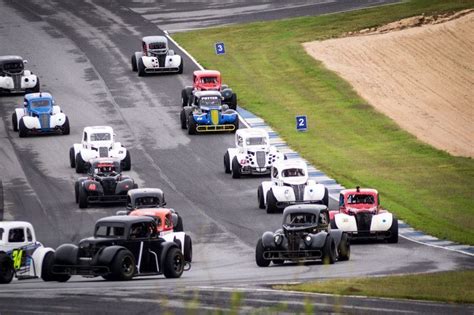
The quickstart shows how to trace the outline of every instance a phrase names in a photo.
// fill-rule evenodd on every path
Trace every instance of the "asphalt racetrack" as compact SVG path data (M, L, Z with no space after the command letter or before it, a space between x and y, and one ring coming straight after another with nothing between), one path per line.
M12 131L11 116L14 108L22 105L22 96L0 97L0 178L3 186L4 208L0 207L0 218L7 220L24 220L33 223L38 239L47 246L55 248L62 243L74 243L92 234L95 220L115 213L123 207L93 207L80 210L74 201L73 183L77 175L69 166L68 148L80 139L83 127L90 125L109 125L114 128L118 138L130 151L132 156L132 170L127 173L137 181L140 187L157 187L163 189L169 206L177 209L184 219L184 227L193 237L194 253L192 268L179 279L166 279L162 277L140 278L127 282L114 282L76 277L65 283L49 283L38 279L13 282L0 288L0 313L44 312L63 313L147 313L169 310L179 314L195 307L203 312L231 308L230 300L237 295L242 297L243 311L276 307L285 301L290 313L301 311L308 302L320 313L423 312L433 313L472 312L467 306L377 299L350 298L277 292L269 289L269 284L335 277L345 277L453 270L474 266L472 257L403 240L396 244L377 243L352 245L351 260L327 266L318 263L303 265L289 265L260 268L256 266L254 257L256 241L264 231L277 229L281 224L281 214L269 215L257 207L256 188L263 178L244 178L236 181L224 173L222 159L226 149L233 146L233 134L221 134L190 136L179 126L180 94L182 87L191 83L191 73L198 68L184 53L185 74L138 77L130 68L130 55L140 48L140 36L161 34L163 30L176 30L225 24L349 10L394 1L296 1L292 9L277 1L267 1L265 5L256 5L248 1L216 1L190 4L146 1L97 0L79 1L0 1L0 55L18 54L29 60L27 67L40 76L43 91L50 91L71 121L70 136L44 136L21 139Z

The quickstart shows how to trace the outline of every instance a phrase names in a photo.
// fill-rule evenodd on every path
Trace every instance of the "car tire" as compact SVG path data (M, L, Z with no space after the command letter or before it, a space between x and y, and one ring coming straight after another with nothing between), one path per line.
M42 265L41 276L42 280L47 282L52 281L62 282L66 282L69 280L71 276L66 274L55 274L52 272L54 263L55 261L54 253L52 252L47 252L43 259Z
M10 283L12 280L15 273L14 271L13 262L11 258L5 253L0 253L0 283L3 284Z
M180 119L181 129L187 129L186 114L186 112L184 108L183 108L180 113Z
M79 201L78 199L79 208L83 209L88 207L87 192L85 188L81 186L80 188L79 186Z
M237 97L236 93L233 93L230 99L229 104L229 108L235 110L237 109Z
M75 191L75 201L77 205L79 202L79 193L80 185L79 181L76 181L74 185Z
M142 77L146 75L145 68L143 61L143 60L141 57L138 61L138 69L137 67L138 76Z
M12 115L12 123L13 131L17 132L18 130L18 124L17 115L15 111Z
M390 235L388 239L387 238L388 243L398 243L398 221L396 217L394 216L392 216L392 224L390 228Z
M54 253L55 259L55 263L59 265L76 265L77 263L78 257L78 253L79 249L77 245L73 244L61 244L56 250L55 255Z
M278 211L277 202L272 190L271 188L267 193L266 200L266 210L268 214L275 213Z
M76 173L82 173L86 172L86 164L84 160L83 161L81 154L79 153L81 152L77 153L75 161L75 165Z
M224 154L224 170L226 174L230 174L231 173L230 162L230 157L228 151Z
M184 69L184 62L182 58L181 57L181 61L178 69L178 73L177 71L178 74L182 74Z
M338 229L338 228L336 224L335 219L331 220L330 223L331 229Z
M192 250L192 240L190 236L189 235L185 235L184 244L184 260L187 262L192 262L193 253Z
M71 168L75 168L75 161L76 163L75 158L75 154L74 147L71 147L69 151L70 166Z
M263 245L262 238L260 238L257 243L256 247L256 251L255 256L257 266L262 267L268 267L270 264L270 260L264 259L264 249Z
M164 268L163 272L166 278L178 278L182 275L184 268L185 261L182 253L177 247L172 247L168 249L165 257L165 261L163 263L163 268Z
M338 261L346 261L350 259L350 242L347 233L343 233L338 248Z
M36 93L40 92L40 80L38 76L37 78L37 82L35 86L31 91L32 93Z
M263 186L260 184L257 190L258 204L259 209L265 209L265 204L263 192Z
M237 159L237 157L234 157L232 161L232 178L236 179L241 178L242 174L241 173L241 167Z
M23 118L21 118L19 122L19 137L22 138L27 137L28 133L28 129L25 124Z
M69 135L70 133L70 126L68 117L67 116L63 125L62 125L60 129L61 129L61 133L64 135Z
M234 130L232 130L232 133L235 133L239 128L240 120L239 122L239 117L237 114L237 117L234 123L233 122L234 128Z
M131 155L128 149L127 149L125 158L121 161L121 167L123 171L130 171L131 169Z
M122 249L124 250L119 250L112 262L110 268L111 273L110 275L110 279L118 281L122 281L131 280L135 274L136 268L135 258L131 252L127 249Z
M332 236L329 234L326 238L323 250L323 255L322 260L323 264L334 264L337 258L336 247L335 242Z
M322 200L323 205L326 205L324 206L329 207L329 193L327 188L325 188L325 192Z
M184 230L184 226L182 217L178 215L177 225L173 228L174 232L183 232Z
M137 63L136 56L134 53L131 57L131 67L133 72L137 72L138 68L137 70Z
M197 132L197 125L194 119L194 117L192 113L191 112L188 118L188 125L187 123L188 130L188 134L191 135L195 135Z

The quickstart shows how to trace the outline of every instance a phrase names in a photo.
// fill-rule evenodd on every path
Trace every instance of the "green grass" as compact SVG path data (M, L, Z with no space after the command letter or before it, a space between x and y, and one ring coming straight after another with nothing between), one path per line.
M347 32L385 24L395 20L423 13L427 15L454 11L474 7L474 1L416 0L399 4L339 14L282 20L216 28L173 34L174 38L206 68L220 70L226 82L237 92L240 105L261 117L285 139L291 147L320 169L346 187L360 186L377 188L381 192L383 206L414 227L438 237L474 245L474 159L455 157L418 141L415 137L402 130L390 119L375 110L353 90L349 84L306 54L301 43L335 37ZM295 118L296 114L307 114L310 128L306 133L295 132ZM215 56L213 44L223 40L226 45L226 55Z
M342 295L353 295L377 297L384 297L410 299L437 301L459 303L474 303L474 270L462 271L443 272L432 274L411 275L379 277L375 278L363 278L341 279L322 281L293 285L280 285L272 287L275 289Z

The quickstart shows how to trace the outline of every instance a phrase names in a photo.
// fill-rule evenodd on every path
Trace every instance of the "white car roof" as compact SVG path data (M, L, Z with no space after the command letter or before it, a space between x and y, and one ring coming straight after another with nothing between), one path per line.
M210 90L208 91L197 91L193 94L198 98L208 96L213 96L222 97L222 93L221 95L220 91Z
M163 192L161 189L157 188L136 188L128 191L128 194L148 194L146 193L155 194L163 194Z
M268 137L268 132L265 130L261 128L246 128L242 129L238 129L237 131L237 135L239 135L243 137L243 138L256 137Z
M25 227L25 226L31 229L33 229L33 227L31 223L24 221L0 221L0 228L9 229L16 228Z
M167 44L167 38L164 36L146 36L142 38L142 42L143 41L146 43L162 42L166 42Z
M279 170L293 168L307 169L307 165L303 160L297 159L293 159L289 160L277 160L274 164L273 166Z
M84 132L90 133L93 132L102 132L113 133L113 128L109 126L89 126L84 128Z

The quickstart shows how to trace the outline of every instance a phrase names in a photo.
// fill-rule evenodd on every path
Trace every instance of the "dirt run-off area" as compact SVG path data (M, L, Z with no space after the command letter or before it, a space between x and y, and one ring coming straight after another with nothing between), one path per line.
M368 29L348 34L348 37L305 43L304 47L309 54L349 82L360 95L378 110L392 119L400 126L422 141L456 156L474 157L474 12L472 10L445 17L429 17L419 16L388 24L379 28Z

